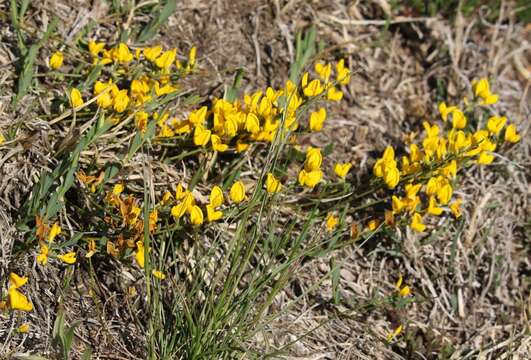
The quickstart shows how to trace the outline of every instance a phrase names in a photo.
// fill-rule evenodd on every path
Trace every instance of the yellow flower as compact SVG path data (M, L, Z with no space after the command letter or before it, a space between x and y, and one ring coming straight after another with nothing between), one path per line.
M484 97L482 103L481 101L481 105L491 105L497 103L499 99L499 96L495 94L489 93Z
M137 247L135 253L135 259L140 268L144 268L145 260L144 249L144 245L142 241L137 241L136 244Z
M102 50L104 49L105 45L104 41L99 43L93 40L90 40L88 44L88 48L90 53L93 57L97 57Z
M406 296L410 295L411 291L410 287L406 285L407 286L405 286L399 290L399 296L404 297L408 297Z
M153 269L152 271L152 275L156 278L160 280L164 280L166 277L166 275L162 272L158 270Z
M316 72L318 73L320 77L323 81L328 82L329 78L331 74L331 64L328 64L324 65L321 63L316 63L314 67Z
M260 123L259 119L256 114L252 113L250 113L246 115L245 128L245 130L252 134L256 134L256 133L260 132Z
M62 66L64 57L63 56L62 52L58 51L53 54L52 55L49 60L49 67L55 70L59 69Z
M422 216L418 213L414 213L412 217L410 225L411 229L412 229L418 232L422 232L424 231L426 227L422 222Z
M489 79L483 78L478 81L474 81L473 83L473 87L474 93L477 97L486 97L490 92L490 86L488 80Z
M193 46L190 50L189 52L187 69L185 70L189 71L195 67L196 61L196 54L197 50L195 46Z
M5 142L5 138L3 134L0 132L0 145Z
M188 191L184 189L183 185L180 182L176 187L176 193L175 198L178 200L183 200L189 193Z
M239 141L238 140L235 147L236 151L236 152L240 153L246 151L248 149L249 145L248 143L243 143Z
M201 225L203 222L204 218L203 213L200 207L196 205L192 206L189 212L190 216L190 220L192 224L192 225L197 226Z
M462 111L458 109L454 109L452 112L452 125L454 129L461 129L465 128L467 121L466 117L465 116Z
M97 105L102 108L107 108L111 106L113 102L111 95L108 91L107 93L101 94L96 101Z
M322 177L322 171L319 169L311 171L307 171L303 168L299 173L298 180L300 185L302 186L306 186L312 188L313 188L321 181Z
M54 223L51 228L48 234L48 241L51 242L61 233L61 227L56 223Z
M403 209L406 205L403 201L394 195L392 197L392 205L393 213L395 214L399 214Z
M429 203L427 211L429 214L437 216L441 215L443 211L443 209L439 207L437 207L436 200L433 196L429 198Z
M216 210L214 206L212 204L208 204L206 205L207 215L207 220L210 222L216 221L222 218L224 212Z
M478 164L484 165L488 165L492 163L494 159L494 157L490 152L486 151L482 151L479 155L477 161Z
M494 116L489 118L487 124L487 128L491 134L498 135L501 131L505 125L507 121L507 117L500 117Z
M215 208L219 207L220 206L224 203L224 196L222 190L219 186L214 186L211 191L209 198L209 201L211 205Z
M303 91L305 96L310 97L318 96L319 95L324 91L324 87L321 84L320 80L316 79L315 79L305 86L304 87Z
M278 193L281 189L282 186L279 180L275 178L273 174L268 172L266 182L266 189L268 193Z
M339 218L333 215L334 214L329 214L326 220L326 227L329 232L333 231L335 229L339 222Z
M231 118L227 118L224 124L223 129L225 133L225 137L226 136L230 138L234 137L237 133L238 129L238 124L236 120L234 118L230 117Z
M455 217L457 218L461 217L462 213L460 207L462 203L462 199L461 198L457 198L453 203L449 205L449 207Z
M113 49L113 58L119 62L122 63L127 63L133 60L133 55L130 51L127 45L123 43L120 43L116 49Z
M22 277L15 273L11 272L9 276L9 280L12 287L19 288L26 284L28 280L28 277L24 276L22 276Z
M237 181L231 186L230 193L230 198L232 202L237 204L241 202L245 199L246 195L245 194L245 187L242 181Z
M437 197L441 205L447 205L450 200L452 196L453 192L452 186L448 183L446 183L437 190Z
M29 332L30 326L28 323L24 323L18 327L17 332L20 333L27 333Z
M336 77L336 81L341 85L346 85L349 83L350 79L350 71L345 67L344 63L344 59L340 59L336 65L336 73L337 73Z
M129 103L129 98L127 94L127 89L123 89L125 90L120 90L114 98L113 103L113 108L116 112L120 113L124 111L127 107Z
M191 193L187 192L182 201L177 205L172 207L171 211L172 217L173 215L175 219L177 219L183 216L187 211L191 211L191 210L195 204L195 201Z
M403 326L401 325L397 327L393 332L389 333L387 337L387 341L389 342L396 337L402 332L403 328Z
M227 144L223 144L221 138L217 135L213 134L212 136L211 134L211 139L212 147L214 151L223 152L227 151L228 147L228 145Z
M62 255L57 255L58 259L67 264L74 264L76 261L76 253L74 252L69 252Z
M336 163L334 167L334 171L337 176L342 179L346 179L345 178L353 165L350 163Z
M16 287L10 287L8 290L8 303L9 307L13 310L27 311L31 311L33 308L32 304L25 295L18 291Z
M520 141L520 135L517 133L515 125L511 124L507 126L505 130L504 140L507 142L514 143L516 143Z
M195 127L193 139L195 145L204 147L209 142L211 134L211 131L206 129L202 126L200 124Z
M323 127L324 122L326 118L326 110L323 108L321 108L317 111L313 112L310 114L309 125L311 131L320 131Z
M172 65L175 60L176 56L176 49L166 51L161 55L155 61L156 66L162 69L167 69Z
M375 231L378 227L380 225L380 221L376 219L373 219L369 221L367 225L367 229L369 229L371 231Z
M144 56L147 60L151 62L155 62L155 61L162 51L162 47L159 45L160 46L148 47L144 48L143 51Z
M306 157L304 165L305 170L309 172L314 171L320 169L322 161L322 155L320 149L318 148L309 147L306 153Z
M72 88L70 92L70 101L72 106L76 108L84 104L81 93L80 92L77 88Z
M330 87L330 88L327 93L327 99L331 101L340 101L343 97L343 93L342 91L337 89L334 87Z
M387 186L391 189L395 188L398 183L399 183L400 177L400 172L396 166L389 166L384 168L383 178Z
M36 259L38 264L39 263L41 265L46 265L48 257L49 251L49 249L47 245L45 244L41 244L40 248L40 252L37 256Z
M444 122L446 122L448 118L448 115L454 111L457 110L457 107L453 106L447 107L446 103L445 102L441 102L438 106L439 112Z

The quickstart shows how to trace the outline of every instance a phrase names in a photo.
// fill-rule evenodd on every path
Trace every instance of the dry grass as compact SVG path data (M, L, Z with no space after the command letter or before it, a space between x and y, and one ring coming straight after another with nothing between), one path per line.
M437 235L423 237L407 232L399 234L397 241L378 240L369 246L353 246L330 255L341 260L340 305L331 305L331 283L327 280L255 339L257 349L277 349L316 328L287 350L287 358L322 359L433 359L447 350L453 359L474 358L524 359L531 355L529 320L531 312L530 271L530 186L531 170L530 107L530 28L515 22L510 5L504 7L498 20L492 24L477 14L468 19L457 18L455 24L441 18L412 19L391 24L388 28L371 20L384 19L389 10L387 1L359 2L274 2L220 0L215 2L184 1L155 40L182 50L196 44L205 73L201 80L188 84L206 98L221 94L238 67L245 66L245 89L283 82L294 54L291 45L297 29L315 22L320 39L327 44L322 57L330 59L345 55L354 75L344 102L329 111L332 115L323 133L305 138L303 142L317 146L334 143L334 155L325 161L353 161L360 177L370 169L377 150L400 141L401 134L420 130L422 120L436 117L435 103L445 95L436 84L443 83L449 100L458 98L470 88L469 80L483 76L495 79L493 86L502 99L493 110L504 114L520 127L523 140L489 169L475 169L462 178L461 196L465 199L464 222L439 221ZM62 308L69 321L82 320L76 331L76 350L81 351L89 344L99 359L143 358L144 338L140 327L145 299L128 295L131 286L141 292L140 272L105 258L95 261L95 272L79 266L68 287L64 280L69 269L35 267L33 255L11 256L14 244L23 240L14 227L18 209L41 170L54 166L53 154L68 129L49 126L42 114L50 112L46 90L26 96L15 112L9 107L10 93L14 87L16 54L12 30L2 26L0 49L0 129L4 131L15 123L23 124L12 147L0 149L0 196L1 278L5 280L9 271L23 270L32 280L28 292L37 310L25 316L32 326L29 336L13 334L17 318L0 316L0 357L14 352L52 354L51 331L56 313ZM102 4L92 7L82 2L63 1L32 4L27 22L29 31L43 31L52 13L61 17L60 37L69 41L89 18L98 22L94 36L111 39L116 20ZM329 272L329 258L307 262L290 286L274 302L279 309ZM398 312L390 308L372 306L377 297L390 293L399 274L404 274L418 300L406 310ZM177 183L185 174L149 158L151 171L158 174L157 183ZM384 340L393 324L407 322L405 338L390 347ZM142 178L140 157L123 170L123 177L133 180ZM103 159L120 150L120 145L97 149ZM8 1L0 4L2 20L7 21ZM45 50L38 58L42 66L48 54ZM140 15L130 21L146 21Z

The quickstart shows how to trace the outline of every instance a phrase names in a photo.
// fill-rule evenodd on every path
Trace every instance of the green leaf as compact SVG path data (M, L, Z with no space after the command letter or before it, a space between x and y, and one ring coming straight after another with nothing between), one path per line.
M230 88L226 91L224 98L228 101L231 102L235 101L238 95L238 91L241 85L241 82L244 74L244 70L242 69L238 69L234 79L233 83Z
M166 22L170 15L176 11L176 7L177 3L176 0L167 0L166 4L162 8L154 18L144 27L139 36L137 40L139 42L145 42L149 40L156 35L159 28Z

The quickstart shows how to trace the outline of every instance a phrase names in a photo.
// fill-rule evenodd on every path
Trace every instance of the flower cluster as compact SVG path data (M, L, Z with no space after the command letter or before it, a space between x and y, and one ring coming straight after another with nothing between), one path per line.
M441 216L445 211L445 205L456 218L461 216L460 206L462 201L459 197L452 202L456 177L459 170L473 164L488 165L495 159L493 153L503 140L510 143L518 142L520 138L513 124L506 126L507 121L506 117L492 116L488 118L482 129L472 132L466 113L472 115L476 104L471 104L471 110L463 111L456 106L449 106L442 102L439 106L440 114L446 128L446 133L437 125L423 122L424 136L419 143L411 143L408 148L408 154L401 157L400 164L395 158L395 152L391 145L387 147L381 158L376 161L373 170L375 177L382 178L389 189L395 189L399 184L403 185L392 194L391 201L393 215L409 214L410 218L410 227L417 232L425 232L426 226L423 222L423 215ZM477 105L489 105L497 102L497 95L491 93L486 78L474 83ZM505 126L505 130L503 138L501 133Z
M7 308L13 310L25 311L29 311L33 310L33 305L23 293L18 290L28 282L28 277L24 276L22 277L12 272L9 276L9 285L7 298L7 302L0 301L0 309Z

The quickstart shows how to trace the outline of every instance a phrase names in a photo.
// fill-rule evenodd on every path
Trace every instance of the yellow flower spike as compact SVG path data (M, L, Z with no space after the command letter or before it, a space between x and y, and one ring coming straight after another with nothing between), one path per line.
M207 214L207 218L208 222L211 222L216 221L222 218L224 212L216 210L215 208L216 207L211 204L207 204L206 206Z
M59 51L58 51L53 54L52 55L49 60L49 67L55 70L59 69L62 66L64 58L63 53Z
M157 58L161 53L162 52L162 48L159 44L159 46L149 47L143 49L143 54L146 59L151 62L154 63Z
M488 165L492 163L494 159L494 155L487 151L482 151L479 155L477 161L478 164L483 165Z
M326 83L327 83L330 77L332 68L331 69L331 64L327 64L325 65L321 63L316 63L314 67L316 72L317 72L321 79Z
M61 233L61 227L56 223L54 223L51 228L48 234L48 241L51 242Z
M8 290L8 305L12 310L29 311L33 310L33 306L26 296L20 292L14 287L10 287Z
M128 63L133 60L133 55L130 51L129 47L125 44L124 43L120 43L113 53L113 59L119 62L120 63Z
M388 342L392 341L395 337L399 336L403 329L403 327L404 326L400 325L392 332L388 334L387 339Z
M230 193L230 198L233 203L238 204L245 200L246 197L245 192L245 186L242 181L237 181L231 186Z
M72 88L70 92L70 102L73 107L76 108L84 104L81 93L77 88Z
M334 171L337 176L342 179L346 179L345 178L349 172L352 166L352 164L350 163L336 163L334 166Z
M99 53L104 49L105 45L105 43L103 42L99 42L99 43L93 40L90 40L88 44L88 48L90 53L92 57L98 57Z
M520 140L520 135L517 133L515 125L511 124L507 126L505 130L504 139L506 142L515 143L519 142Z
M278 193L281 189L282 186L279 180L275 178L275 177L272 173L268 173L267 175L266 182L266 188L267 192L271 194L274 193Z
M211 139L212 147L214 151L223 152L227 151L229 146L227 144L223 144L221 138L217 135L213 134L212 136L211 134Z
M41 265L46 265L48 259L49 249L47 245L45 244L41 244L40 249L40 251L36 258L37 263Z
M58 255L57 258L63 262L67 264L74 264L76 261L76 253L74 252L69 252L62 255Z
M337 226L339 222L339 218L333 215L334 214L330 214L327 216L326 223L326 227L327 231L332 232Z
M440 187L437 191L437 200L438 198L440 204L443 205L447 205L450 200L452 196L453 192L452 186L448 183L447 183Z
M210 205L211 205L215 208L220 207L224 202L224 197L222 189L218 186L214 186L211 191L209 198Z
M309 172L314 171L320 169L322 162L322 155L320 149L318 148L309 147L306 153L306 157L304 165L305 170Z
M11 272L9 275L9 281L12 287L17 288L19 288L26 284L28 281L28 277L24 276L22 276L22 277L15 273Z
M326 109L321 107L318 111L312 112L310 115L309 124L310 130L315 132L320 131L323 127L324 122L326 118Z
M152 271L152 275L156 278L160 280L164 280L166 277L166 275L162 272L158 270L153 269Z
M304 87L303 91L304 95L308 97L312 97L320 95L324 90L324 88L321 83L319 79L313 79L309 84Z
M202 126L198 125L195 127L193 139L195 145L205 147L209 141L211 135L211 131L206 129Z
M343 96L344 95L342 91L337 89L334 87L330 87L330 88L327 92L327 99L331 101L338 101L342 100Z
M18 327L17 332L23 334L28 333L30 329L30 325L28 323L24 323Z
M250 113L246 115L245 126L245 130L252 134L256 134L261 131L260 130L260 123L259 119L256 114L252 113Z
M137 241L136 244L135 259L137 263L140 268L144 268L145 262L144 249L144 245L142 241Z
M501 131L505 125L507 121L507 118L503 116L504 117L500 117L494 116L488 119L487 124L487 128L490 133L494 135L498 135Z
M417 232L421 232L425 231L426 227L422 222L422 216L418 213L414 213L411 220L410 225L411 229Z
M160 68L163 69L167 69L172 65L175 60L176 56L176 49L166 51L155 60L155 65Z
M192 206L189 213L190 217L190 221L194 226L198 226L202 224L204 220L203 212L202 211L200 207L196 205L195 205L193 206Z
M427 211L430 214L435 216L439 216L443 213L443 209L439 207L437 207L436 200L433 196L429 198L429 203Z
M462 215L461 209L460 207L462 203L462 199L461 198L457 198L453 203L449 205L449 207L452 213L455 217L456 218L460 218Z

